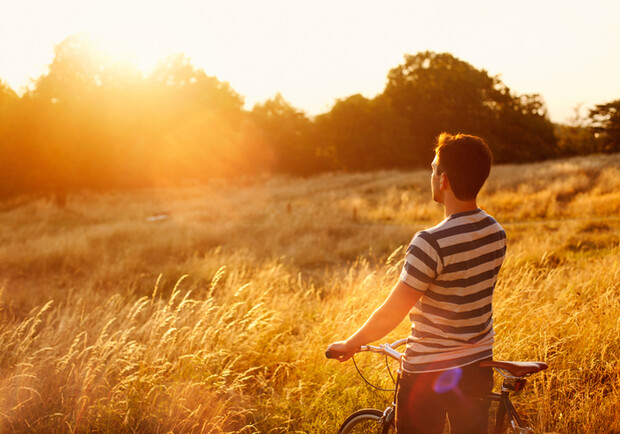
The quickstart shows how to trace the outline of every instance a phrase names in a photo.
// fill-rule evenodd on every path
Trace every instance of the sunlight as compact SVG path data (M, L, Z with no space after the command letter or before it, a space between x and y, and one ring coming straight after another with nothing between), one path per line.
M172 50L166 44L151 35L140 34L125 32L115 32L117 33L99 34L96 36L101 39L108 50L114 55L127 60L135 66L144 76L148 76L154 69L157 65L159 61L172 54Z

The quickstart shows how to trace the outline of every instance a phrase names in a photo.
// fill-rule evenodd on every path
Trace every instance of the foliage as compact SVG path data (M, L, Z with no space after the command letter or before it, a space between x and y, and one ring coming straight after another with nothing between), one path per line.
M273 98L268 100L261 104L256 104L250 114L253 121L257 126L264 143L264 152L271 153L272 167L276 172L302 175L306 175L326 169L327 161L321 156L315 140L314 125L303 112L296 109L292 106L279 93Z
M447 53L424 52L405 56L405 62L389 71L385 91L370 100L358 94L336 101L330 110L313 118L294 107L279 94L245 111L243 99L230 85L193 66L183 53L165 58L145 77L131 61L88 34L75 34L57 45L48 72L34 81L30 89L21 97L0 81L0 198L27 193L55 195L60 204L70 192L199 183L218 178L259 177L264 174L310 175L331 170L364 171L426 167L431 160L435 137L441 132L481 134L491 146L496 162L521 163L596 151L617 152L617 102L601 105L591 111L590 122L598 138L594 139L585 124L554 127L548 120L543 99L538 95L517 95L498 79Z
M491 146L496 162L517 162L534 161L555 156L556 146L552 125L548 119L544 103L539 95L513 95L508 87L504 85L498 77L490 77L485 70L479 70L448 53L435 53L427 51L413 55L406 55L404 63L389 71L387 85L384 93L397 113L407 120L414 147L411 151L425 156L426 161L432 159L431 152L435 137L444 131L455 133L459 132L483 136Z
M590 110L589 118L591 119L593 132L594 130L600 143L600 150L603 152L620 152L620 100L616 100L608 103L597 105L594 109Z
M0 109L3 112L0 112L4 117L7 114L5 113L10 111L11 105L16 103L18 99L17 94L4 82L0 79Z
M316 122L317 132L321 145L332 158L336 167L348 170L363 171L391 168L409 168L419 166L424 163L416 152L410 152L411 139L406 128L406 124L391 107L382 95L372 100L367 99L361 95L357 94L336 102L330 111L317 117Z
M19 192L52 192L63 197L67 192L81 189L122 188L233 176L240 171L252 174L261 158L250 138L253 133L242 110L243 100L229 85L192 66L184 55L175 55L162 60L148 77L143 77L131 63L102 46L97 40L85 33L68 37L57 46L48 73L39 78L31 89L13 105L13 122L0 122L6 128L1 131L0 142L5 158L0 163L3 179L0 195L9 195Z
M566 123L554 125L555 134L558 139L558 148L563 156L585 155L598 152L598 144L594 135L591 129L589 118L581 113L582 104L578 104L573 110L574 112L572 116L568 118Z

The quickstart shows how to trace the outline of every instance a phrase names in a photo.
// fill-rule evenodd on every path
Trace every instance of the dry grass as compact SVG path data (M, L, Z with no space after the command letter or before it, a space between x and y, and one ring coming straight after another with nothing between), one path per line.
M340 175L328 174L306 180L278 178L247 185L220 184L128 193L88 194L70 197L64 210L47 201L17 199L0 207L0 432L331 432L354 408L384 404L389 397L371 391L358 380L352 366L322 359L326 344L354 330L387 294L400 270L402 251L414 232L443 218L441 208L429 202L429 174L423 171ZM496 358L547 360L551 369L536 377L518 400L518 407L542 432L620 432L620 226L620 155L495 168L480 204L501 221L508 232L509 252L495 295ZM367 356L360 360L373 379L386 381L379 361ZM168 219L149 223L147 217L166 212ZM403 337L409 328L404 322L391 337Z

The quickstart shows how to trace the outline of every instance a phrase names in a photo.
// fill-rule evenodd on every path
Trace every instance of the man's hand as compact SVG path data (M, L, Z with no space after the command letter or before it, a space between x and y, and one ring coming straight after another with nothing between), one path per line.
M360 348L351 346L347 341L339 341L331 344L327 349L328 352L330 352L330 357L342 362L349 360Z

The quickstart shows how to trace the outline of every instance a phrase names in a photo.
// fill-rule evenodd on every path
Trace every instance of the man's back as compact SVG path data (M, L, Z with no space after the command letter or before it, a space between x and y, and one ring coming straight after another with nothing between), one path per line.
M425 294L411 310L412 333L409 339L403 369L409 372L430 372L464 366L492 356L493 337L492 296L498 273L504 258L506 249L506 238L504 229L492 218L481 209L451 215L437 226L416 234L407 251L406 260L400 280Z

